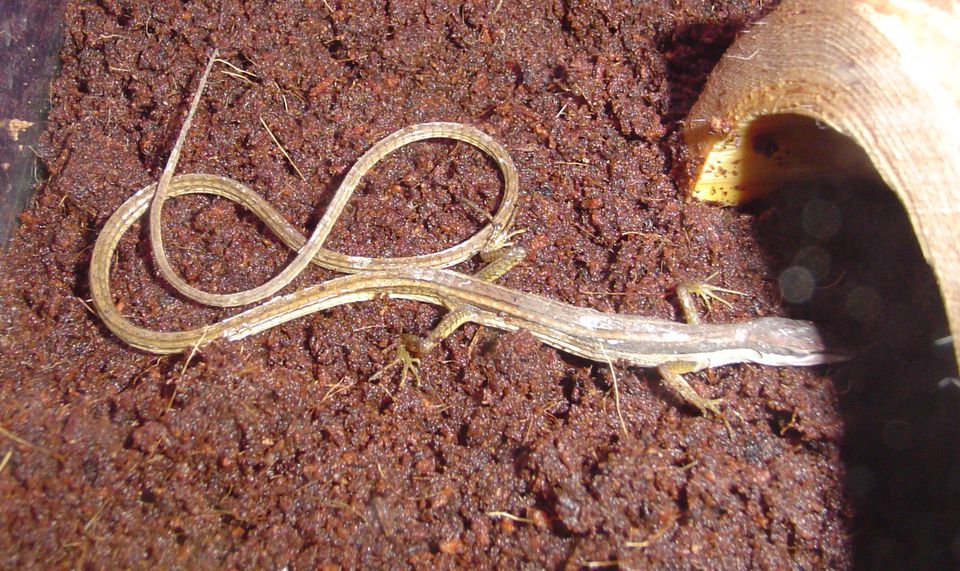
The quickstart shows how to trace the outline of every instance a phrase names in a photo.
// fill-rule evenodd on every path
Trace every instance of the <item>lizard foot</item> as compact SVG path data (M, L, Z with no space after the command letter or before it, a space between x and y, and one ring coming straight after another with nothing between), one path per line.
M369 380L375 380L381 378L386 372L394 367L399 365L401 369L400 387L404 386L409 375L413 377L415 386L419 386L421 381L418 370L421 363L421 359L415 355L420 354L419 348L422 344L422 339L414 335L408 334L401 334L396 341L385 350L388 351L395 350L395 358L369 378Z
M690 281L679 284L676 289L678 298L687 323L694 324L701 323L693 300L694 296L700 298L705 306L708 314L712 311L712 305L714 301L724 304L728 307L732 307L731 303L718 294L723 293L744 296L749 296L746 293L713 285L708 282L717 276L715 272L702 281Z

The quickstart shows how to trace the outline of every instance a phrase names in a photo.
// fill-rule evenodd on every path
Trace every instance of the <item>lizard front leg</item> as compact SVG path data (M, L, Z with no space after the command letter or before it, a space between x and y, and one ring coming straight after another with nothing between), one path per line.
M685 401L697 407L704 415L709 411L719 416L722 399L710 399L700 396L682 375L698 371L700 367L695 363L688 361L675 361L660 365L657 369L666 386ZM718 294L723 293L745 296L745 293L713 285L708 282L717 274L713 274L704 280L684 282L677 286L677 297L686 322L690 324L700 324L700 318L694 301L694 297L699 297L707 309L707 313L711 312L713 300L729 306L729 302Z

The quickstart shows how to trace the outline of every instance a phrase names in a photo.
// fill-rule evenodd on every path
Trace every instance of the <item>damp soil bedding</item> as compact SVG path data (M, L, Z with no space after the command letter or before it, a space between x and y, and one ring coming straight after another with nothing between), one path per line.
M465 325L422 360L420 386L400 386L398 374L368 380L393 357L389 347L402 332L424 334L441 318L442 310L415 302L382 300L334 308L237 342L214 342L193 355L155 356L129 348L106 331L86 304L89 251L103 222L132 193L157 179L180 125L196 77L214 46L225 61L211 77L177 170L234 177L255 189L304 232L309 232L347 168L380 137L408 124L437 120L474 124L504 144L517 164L523 197L516 222L528 259L499 280L503 285L602 311L680 318L671 291L678 282L715 275L719 284L748 294L714 306L708 320L729 321L783 313L772 269L782 264L756 240L756 214L685 202L672 173L682 161L678 127L707 74L736 31L768 9L763 2L634 6L616 2L341 3L321 2L69 2L60 72L39 157L46 173L0 265L0 426L4 428L0 554L6 565L40 567L220 567L573 566L618 562L625 567L838 568L850 566L849 507L844 492L835 388L823 370L732 365L690 376L698 390L737 412L729 427L680 403L649 370L618 367L616 395L610 368L541 346L530 336ZM339 252L380 257L431 252L461 241L486 223L469 204L495 210L502 185L495 165L469 146L433 140L404 147L369 172L326 244ZM219 292L239 291L265 281L287 263L291 253L242 209L217 197L188 196L166 203L163 235L175 268L197 288ZM231 313L185 301L156 278L142 224L121 241L111 277L118 308L144 326L167 330L199 326ZM335 273L311 267L290 288L331 278Z

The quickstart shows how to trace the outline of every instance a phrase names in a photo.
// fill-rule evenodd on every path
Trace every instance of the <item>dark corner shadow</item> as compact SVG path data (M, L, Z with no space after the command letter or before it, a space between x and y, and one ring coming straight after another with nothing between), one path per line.
M780 281L789 315L822 324L826 337L854 354L853 360L824 369L834 382L844 423L843 459L847 478L846 490L854 511L850 531L856 569L960 569L960 385L943 304L934 277L923 256L908 217L896 195L874 176L829 183L821 181L788 184L767 201L747 208L756 215L758 239ZM690 157L673 156L682 147L680 127L704 87L707 77L747 21L728 21L718 24L691 22L663 32L657 44L667 63L670 99L663 120L667 133L660 146L681 172ZM830 157L827 150L819 170L842 169L844 157Z
M766 204L754 206L760 243L777 274L791 316L813 320L855 355L851 361L830 368L845 426L843 449L848 493L855 512L851 530L857 569L956 569L960 563L960 386L943 305L932 271L926 263L906 213L894 192L879 181L856 179L843 184L816 182L786 184Z
M40 136L49 106L49 86L59 67L59 48L62 40L61 27L63 17L62 10L65 0L1 0L0 5L0 119L3 127L0 131L0 181L0 254L4 251L16 227L19 214L32 198L36 181L42 177L36 170L42 166L35 158L34 151Z

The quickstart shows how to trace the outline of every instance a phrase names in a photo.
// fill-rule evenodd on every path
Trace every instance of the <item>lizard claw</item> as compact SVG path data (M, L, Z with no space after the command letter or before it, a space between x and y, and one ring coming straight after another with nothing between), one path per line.
M395 350L395 358L369 378L375 380L381 377L389 370L395 366L401 366L401 372L400 387L404 386L409 374L414 378L415 386L419 386L421 381L418 370L422 360L414 355L419 352L415 349L421 344L421 339L413 335L403 334L385 350L388 351Z
M731 303L722 297L720 293L732 294L747 297L746 293L710 284L710 280L716 277L717 272L700 281L694 281L684 282L677 286L677 295L687 323L696 324L700 322L693 301L693 296L700 298L705 306L708 314L712 311L712 305L714 301L724 304L728 307L732 307Z

